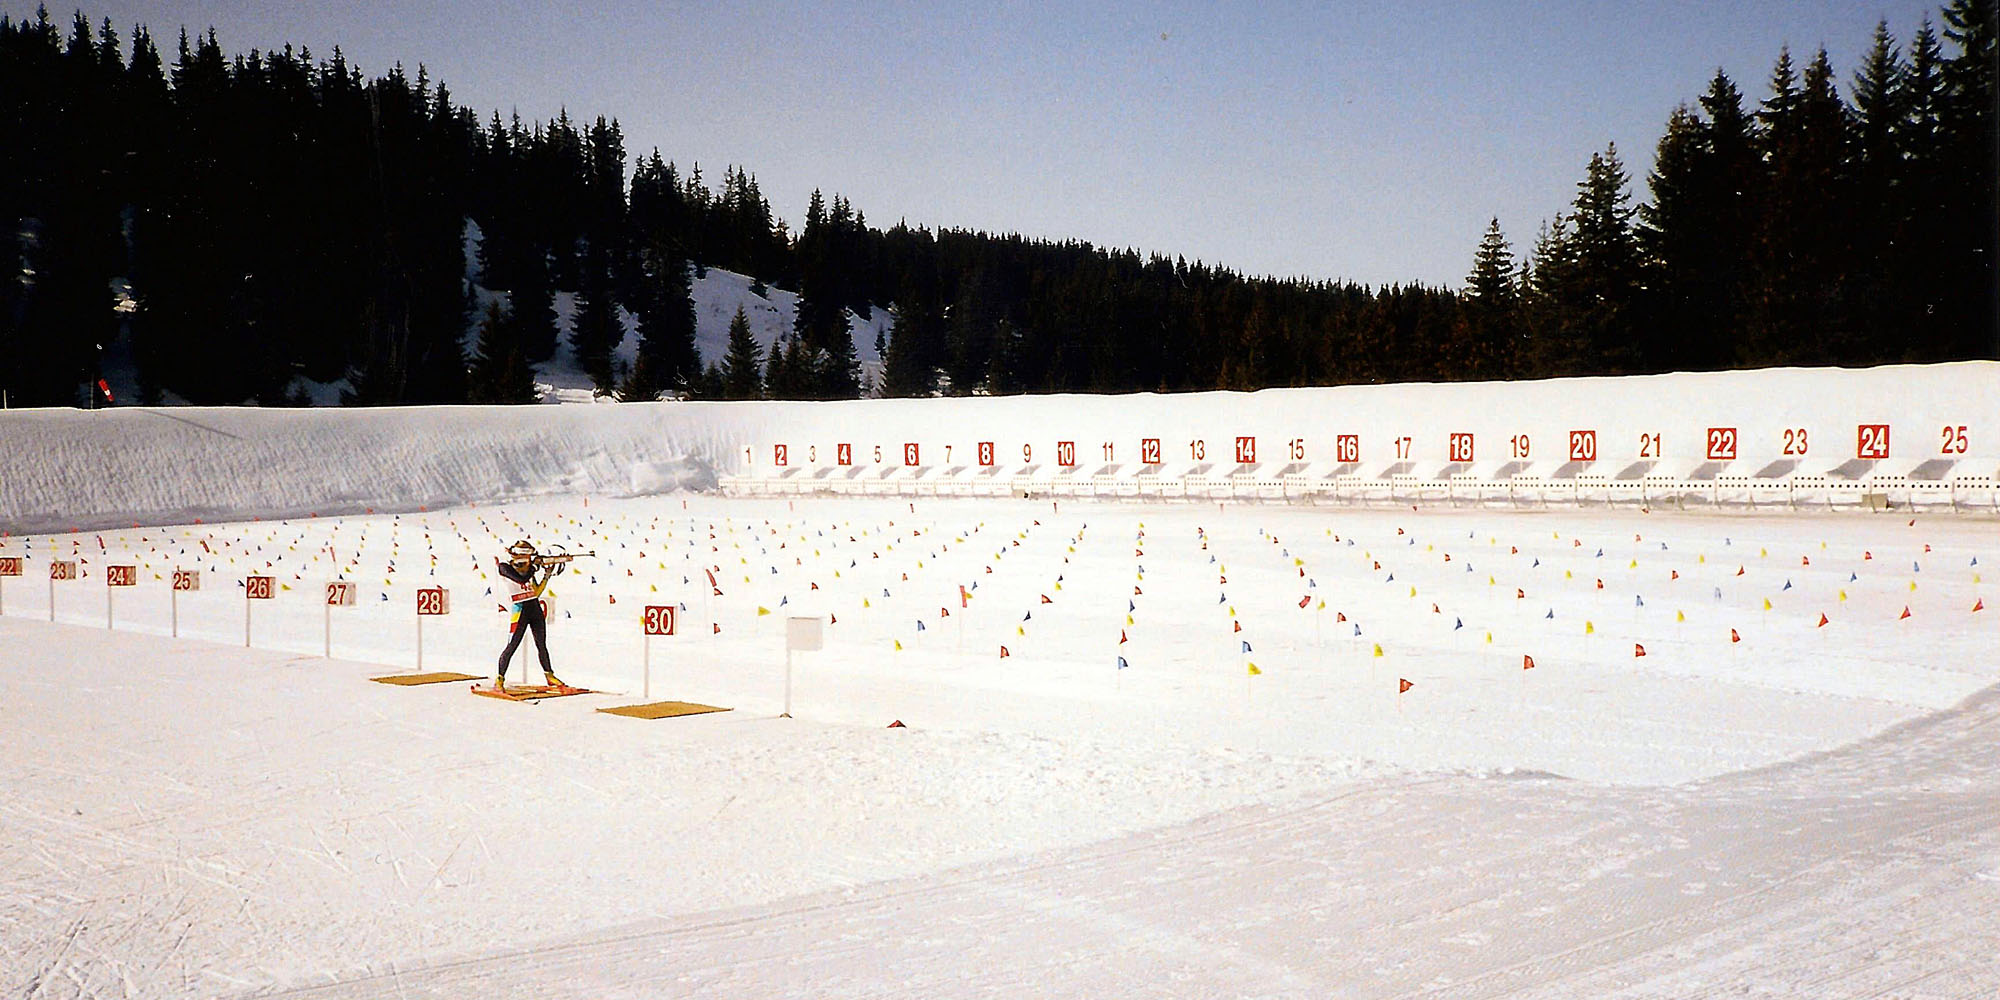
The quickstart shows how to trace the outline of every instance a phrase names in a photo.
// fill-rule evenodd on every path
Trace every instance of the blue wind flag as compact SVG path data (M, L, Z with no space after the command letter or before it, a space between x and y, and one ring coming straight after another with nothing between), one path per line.
M1545 619L1550 620L1554 619L1552 607L1551 607L1545 615Z
M1643 607L1643 599L1641 595L1635 595L1635 607Z
M1454 630L1458 630L1463 628L1462 617L1455 620Z
M920 618L917 622L917 631L925 631L927 630L924 622Z
M782 607L788 604L788 596L781 596L781 600L779 606Z
M1792 582L1788 579L1785 583L1781 590L1787 590L1792 589Z
M1117 659L1117 669L1123 669L1128 668L1129 664L1125 657L1119 656Z
M1361 630L1357 622L1353 628L1353 635L1358 637L1362 634Z
M1136 610L1136 604L1128 598L1128 614Z
M1241 651L1244 653L1248 653L1252 651L1251 644L1247 641L1241 641Z
M1539 559L1535 558L1532 568L1539 568Z

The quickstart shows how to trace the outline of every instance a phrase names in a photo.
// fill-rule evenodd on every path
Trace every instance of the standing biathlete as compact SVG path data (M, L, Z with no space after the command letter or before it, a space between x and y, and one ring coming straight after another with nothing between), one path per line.
M536 547L525 541L518 541L508 548L508 561L497 561L499 574L511 587L512 614L510 621L510 639L500 656L494 686L496 690L504 690L506 673L510 662L528 631L533 634L546 684L552 687L566 686L552 671L546 636L547 627L546 604L541 598L550 578L561 569L561 564L536 566Z

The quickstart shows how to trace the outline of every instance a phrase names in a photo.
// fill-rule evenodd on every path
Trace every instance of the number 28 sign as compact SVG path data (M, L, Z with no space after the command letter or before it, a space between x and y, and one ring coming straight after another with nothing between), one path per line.
M417 615L422 616L430 616L445 615L449 613L449 599L448 590L444 588L423 588L416 591L417 605Z

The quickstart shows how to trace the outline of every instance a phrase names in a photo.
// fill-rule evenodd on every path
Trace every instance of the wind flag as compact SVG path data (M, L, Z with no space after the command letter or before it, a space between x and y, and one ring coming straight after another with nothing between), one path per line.
M1406 679L1399 678L1399 687L1398 691L1399 695L1408 691L1414 686L1413 682Z
M1730 640L1732 644L1741 642L1741 637L1736 628L1730 628Z
M1523 658L1522 669L1525 670L1532 669L1536 666L1531 655L1524 654Z
M1119 656L1117 659L1117 669L1125 669L1129 667L1129 664L1125 657Z
M1301 609L1307 608L1311 600L1310 594L1302 596L1297 606Z
M1248 676L1256 676L1261 675L1262 671L1253 663L1246 663Z
M1004 659L1009 657L1011 654L1006 646L1002 645L1000 648L999 657Z
M1634 643L1634 658L1647 656L1645 649L1642 644Z

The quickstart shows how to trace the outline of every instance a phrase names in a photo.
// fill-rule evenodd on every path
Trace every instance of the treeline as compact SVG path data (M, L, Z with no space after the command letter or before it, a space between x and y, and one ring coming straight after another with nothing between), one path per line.
M178 37L170 64L143 25L125 42L111 22L0 21L0 385L14 405L82 404L115 345L128 345L147 403L167 393L198 403L300 403L300 380L345 381L350 404L532 400L532 372L565 342L602 391L637 400L668 391L713 398L842 398L862 394L1170 390L1996 357L1994 2L1955 0L1901 48L1884 24L1845 98L1823 50L1801 72L1781 53L1766 97L1750 106L1725 74L1668 119L1646 201L1637 205L1615 147L1592 158L1571 209L1547 223L1519 258L1494 219L1463 289L1258 278L1179 258L952 229L874 228L845 198L814 195L802 230L791 234L743 168L726 169L719 190L653 152L629 156L617 119L523 123L462 108L421 68L368 79L336 49L324 60L303 49L225 57L214 33ZM739 317L724 358L701 358L695 349L691 280L712 265L800 294L795 327L766 353ZM846 315L895 306L879 383L863 378ZM629 366L616 358L625 312L635 318L640 349ZM558 323L557 293L573 298L568 323Z

